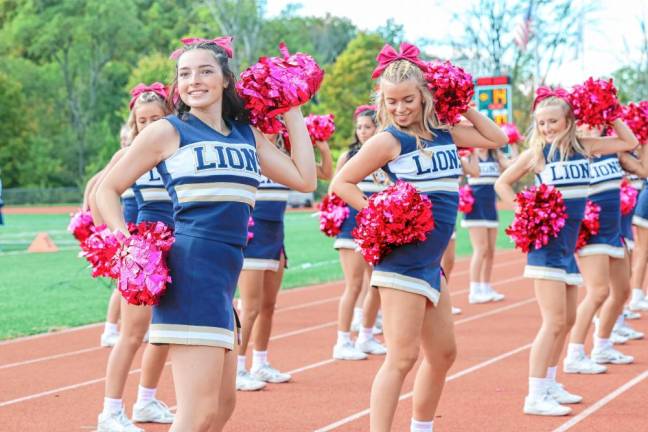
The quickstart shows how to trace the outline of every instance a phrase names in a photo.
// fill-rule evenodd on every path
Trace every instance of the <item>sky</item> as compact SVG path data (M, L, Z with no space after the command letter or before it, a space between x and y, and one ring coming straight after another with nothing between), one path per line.
M413 41L423 37L435 40L456 37L462 30L451 23L451 18L454 11L468 8L474 2L470 0L443 1L439 0L361 0L267 0L267 15L276 17L289 3L300 3L302 7L297 14L305 16L324 16L328 11L331 15L348 17L358 28L365 30L373 30L385 23L389 17L404 26L406 40ZM549 73L548 83L568 86L583 81L590 76L607 76L626 62L628 58L638 59L639 53L638 46L640 39L639 17L643 16L648 17L648 0L599 0L599 9L589 17L594 23L584 28L583 47L580 57L566 62L558 69ZM434 53L452 60L452 51L447 50Z

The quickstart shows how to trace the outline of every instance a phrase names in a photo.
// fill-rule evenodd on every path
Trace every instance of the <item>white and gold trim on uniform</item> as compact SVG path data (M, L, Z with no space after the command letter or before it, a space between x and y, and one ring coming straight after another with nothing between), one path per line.
M163 187L161 188L141 188L140 191L142 198L144 202L158 201L162 201L169 202L171 201L168 191Z
M242 269L245 270L266 271L266 270L275 272L278 271L280 262L277 260L268 259L252 258L245 258L244 260Z
M634 215L632 220L632 224L643 228L648 228L648 219L645 219L637 215Z
M172 324L154 323L150 325L149 342L155 344L201 345L208 346L221 347L230 350L234 349L235 339L234 332L227 329L205 326L199 326L180 324Z
M625 249L623 246L617 247L606 244L587 244L578 251L578 256L608 255L613 258L617 258L622 259L625 255Z
M393 272L378 271L374 270L371 276L370 285L373 286L391 288L408 292L424 296L436 306L439 300L440 292L433 288L425 280L403 275Z
M472 228L476 227L491 228L498 228L499 226L498 221L488 220L472 220L462 219L460 223L462 228Z
M346 249L359 250L359 246L358 245L355 241L354 239L342 238L336 238L333 245L334 249Z
M207 183L199 183L179 184L175 186L176 197L179 203L198 202L239 202L247 204L254 207L257 189L255 187L239 183L221 182L211 182Z
M259 188L256 193L256 201L266 201L287 202L289 194L289 190L267 189Z
M549 280L561 282L571 285L582 285L583 281L582 277L580 273L568 273L562 269L549 267L526 265L524 270L523 277L527 278Z
M124 199L128 199L135 198L135 196L134 192L132 188L128 188L121 194L121 198Z

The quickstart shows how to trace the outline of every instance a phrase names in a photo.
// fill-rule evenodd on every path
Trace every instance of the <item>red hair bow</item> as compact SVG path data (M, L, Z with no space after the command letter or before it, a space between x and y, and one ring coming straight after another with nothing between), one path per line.
M557 97L562 99L569 103L568 100L569 93L564 89L559 87L555 89L551 89L550 87L544 86L540 86L536 91L536 96L533 103L532 110L535 110L537 104L546 99L550 97Z
M182 38L181 41L184 46L201 43L212 43L224 49L228 57L229 58L233 58L233 48L232 44L233 38L232 36L223 36L212 39L196 38ZM172 54L171 52L170 58L176 60L180 55L183 52L183 48L175 50Z
M167 99L168 93L166 86L159 82L155 82L147 86L146 84L140 83L133 88L130 93L132 97L129 104L129 108L132 109L137 99L141 94L145 93L152 92L158 95L163 99Z
M361 114L364 112L369 111L375 111L377 106L373 105L359 105L354 112L353 117L356 118Z
M427 64L419 58L420 51L415 45L404 42L400 44L400 50L398 53L390 44L385 44L377 56L378 65L374 70L372 74L373 79L378 78L387 67L390 64L395 61L402 60L406 60L411 62L418 66L421 70L426 71L428 68Z

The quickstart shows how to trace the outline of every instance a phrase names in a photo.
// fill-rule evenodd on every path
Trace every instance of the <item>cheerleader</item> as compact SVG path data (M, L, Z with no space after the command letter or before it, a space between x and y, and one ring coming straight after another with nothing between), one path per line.
M461 170L456 146L498 147L506 143L506 137L496 124L471 108L463 114L474 126L458 125L452 128L439 122L434 109L434 102L421 69L428 67L418 58L419 50L411 44L403 43L399 54L387 44L378 56L379 64L372 77L381 77L376 99L379 124L386 129L367 141L355 156L348 161L333 180L332 189L354 208L361 209L367 205L366 197L357 185L370 174L382 168L392 181L403 180L414 185L432 201L435 225L425 241L397 247L374 267L370 285L379 289L387 351L386 358L374 380L371 393L370 414L371 432L390 431L404 379L413 367L422 348L424 356L414 383L412 431L432 431L434 416L448 370L454 361L456 353L449 295L442 283L440 261L452 234L458 206L458 180Z
M467 182L473 192L474 200L472 211L465 214L461 222L461 226L468 229L473 252L471 257L470 272L469 303L473 304L504 300L505 296L492 288L491 281L498 227L497 199L494 188L494 184L500 173L511 165L517 156L517 146L511 146L511 158L506 157L502 151L497 149L474 149L479 166L479 176L468 175Z
M369 283L371 275L371 269L359 252L356 244L352 236L352 232L356 225L357 210L349 206L349 214L341 226L341 230L334 243L334 248L338 250L339 257L345 280L345 289L340 299L338 311L337 341L333 348L333 358L340 360L365 360L368 354L377 355L382 355L386 353L385 347L374 338L374 326L380 302L374 293L367 294L363 304L368 309L360 313L360 326L357 339L354 344L351 338L351 327L353 319L354 309L364 285ZM338 161L336 169L336 174L356 155L362 147L376 132L377 128L375 106L364 105L357 108L354 113L355 123L355 141L350 146L349 151L343 154ZM367 175L358 185L366 198L384 189L387 181L383 172L377 170Z
M172 281L166 293L154 309L149 339L152 344L170 345L177 404L177 411L171 431L221 431L234 410L236 393L237 319L231 302L243 262L243 250L247 241L248 223L262 171L269 179L299 191L310 192L316 188L316 174L313 149L300 110L292 107L284 116L292 146L291 157L285 155L248 123L248 115L235 90L236 81L227 61L233 53L227 37L211 41L201 40L184 46L178 53L175 79L170 94L179 94L175 101L176 115L170 115L148 127L135 140L132 147L106 177L98 191L100 210L111 228L127 234L127 228L119 207L119 195L141 176L156 166L174 204L175 242L167 257Z
M632 149L637 145L636 138L621 120L614 121L614 128L619 138L577 138L574 113L566 100L567 93L561 89L554 91L547 88L539 88L533 104L533 128L529 141L529 146L495 183L495 189L504 202L513 205L515 200L513 184L530 172L535 173L537 184L553 185L562 193L567 211L566 223L556 238L551 238L545 247L529 251L524 276L534 279L535 294L541 311L542 325L533 343L530 355L529 393L524 402L524 413L534 415L557 416L569 414L572 409L561 404L580 403L583 397L568 393L556 380L556 370L565 339L576 318L577 286L582 282L574 255L580 224L583 218L590 180L590 169L588 158L590 154L609 154ZM591 361L582 351L579 360L583 363L579 370L595 372L603 367Z
M646 265L648 261L648 188L646 187L647 179L640 186L638 181L633 181L632 184L640 187L636 189L641 190L638 196L632 219L632 224L635 228L636 238L633 243L634 247L632 255L632 271L631 284L632 292L629 306L629 310L637 312L648 311L648 299L645 294L644 290L644 286L646 270ZM644 153L648 153L642 148L642 160Z

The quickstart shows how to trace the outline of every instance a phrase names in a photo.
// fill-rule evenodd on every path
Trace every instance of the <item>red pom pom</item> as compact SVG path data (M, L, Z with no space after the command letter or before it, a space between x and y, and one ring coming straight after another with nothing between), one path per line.
M252 216L249 216L248 223L247 228L248 226L247 240L248 242L252 239L254 238L254 232L253 232L249 229L255 225L254 220Z
M71 214L71 218L67 229L79 242L83 242L93 233L92 229L94 225L91 213L88 211L79 210L77 213Z
M638 191L633 187L631 185L627 178L623 178L620 188L620 194L621 214L626 215L630 214L636 206Z
M305 123L309 134L313 144L318 141L322 142L329 140L335 131L334 114L318 115L311 114L305 118Z
M567 218L566 209L562 195L559 190L553 186L542 184L537 187L530 187L518 193L516 198L517 206L513 222L505 231L514 242L516 247L527 253L531 248L540 249L548 243L551 237L556 237L565 224Z
M579 126L584 124L591 127L604 126L608 125L621 116L622 113L621 106L617 98L617 90L614 85L612 79L606 80L596 80L591 77L582 84L574 86L568 97L568 100L573 110Z
M369 263L375 265L395 247L411 243L415 241L424 241L427 237L427 233L434 228L434 221L432 211L432 204L427 196L419 194L412 185L403 181L399 181L380 192L372 195L369 199L367 207L360 211L356 217L357 226L351 233L358 244L365 259Z
M109 277L113 279L117 277L117 272L114 266L113 259L120 246L119 242L113 233L109 230L105 224L103 224L92 228L92 233L85 241L81 243L81 251L79 255L85 258L89 263L91 267L93 277Z
M473 152L474 152L474 148L470 147L466 147L458 149L458 153L459 157L463 158L464 157L470 157Z
M599 215L600 213L600 206L588 200L586 206L584 218L580 226L580 229L576 246L576 251L577 251L584 247L592 236L598 234L600 227Z
M648 101L643 101L636 104L632 102L625 106L623 108L622 118L630 128L642 145L648 144Z
M454 65L448 61L443 62L428 62L428 69L424 74L430 90L434 98L435 106L435 110L439 119L443 123L453 125L459 123L461 114L467 111L474 94L474 85L472 76L459 67Z
M515 124L511 123L501 124L501 129L505 132L508 138L508 144L515 144L522 140L523 138Z
M465 214L471 213L473 209L474 201L475 201L472 188L467 184L459 188L459 210Z
M320 219L320 230L326 235L330 237L334 237L340 233L342 224L349 215L349 209L345 202L340 197L335 194L329 194L324 196L320 205L320 211L319 215Z
M283 57L261 57L258 62L242 72L236 86L238 92L245 104L245 108L250 110L250 123L265 133L280 133L282 129L282 123L275 117L294 107L302 105L310 100L318 90L323 78L323 71L311 56L301 53L290 55L283 43L279 45Z

